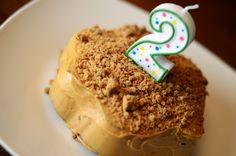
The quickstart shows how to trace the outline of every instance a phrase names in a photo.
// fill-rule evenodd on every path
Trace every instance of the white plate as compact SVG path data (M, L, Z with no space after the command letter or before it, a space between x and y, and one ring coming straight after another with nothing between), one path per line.
M49 1L32 2L16 13L6 22L0 28L0 116L0 143L13 154L26 155L78 155L96 155L83 148L81 144L73 140L70 132L66 127L64 123L57 115L53 109L49 99L43 92L44 88L48 86L48 80L55 76L55 72L59 50L64 47L73 33L79 31L83 28L96 24L100 25L107 28L117 27L128 23L132 24L145 25L149 19L146 12L125 2L119 1L94 1L72 0L68 1L62 0L51 0ZM236 72L215 56L208 50L195 41L184 54L190 57L202 70L209 81L208 91L211 95L207 98L205 116L205 134L199 142L194 155L207 156L232 156L236 155L236 94Z

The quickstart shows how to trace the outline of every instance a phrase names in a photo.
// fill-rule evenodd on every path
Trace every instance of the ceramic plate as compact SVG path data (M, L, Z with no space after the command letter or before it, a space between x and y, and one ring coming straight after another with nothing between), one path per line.
M89 0L85 1L81 0L50 0L46 1L35 1L28 4L13 15L1 26L0 31L0 124L0 142L11 154L28 155L50 155L91 156L95 154L87 150L78 142L73 140L71 136L71 132L67 129L64 123L55 112L47 95L43 92L44 88L48 86L48 80L54 78L57 65L57 61L60 49L64 48L72 34L82 29L96 24L106 28L111 28L118 27L124 24L136 24L143 26L147 24L148 18L147 12L122 1L93 1ZM194 42L184 54L191 58L202 70L209 82L208 90L210 95L207 99L206 103L205 118L205 134L198 143L194 153L195 155L206 156L221 156L223 155L232 156L236 155L236 98L236 75L235 71L197 42Z

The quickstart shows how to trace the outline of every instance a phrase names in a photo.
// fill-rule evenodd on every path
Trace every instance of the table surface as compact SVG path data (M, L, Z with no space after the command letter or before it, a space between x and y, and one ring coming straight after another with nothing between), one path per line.
M205 1L195 0L190 1L176 0L169 0L168 2L176 3L182 6L185 6L193 4L199 4L201 9L191 11L191 15L192 15L195 21L197 30L196 37L197 40L208 48L219 57L229 64L232 68L236 69L236 8L236 1L230 0L221 1L219 0L209 0ZM19 8L30 1L28 0L0 0L0 25L14 12ZM126 0L129 2L145 10L150 11L158 5L168 1L160 0L157 1L153 0ZM0 145L0 156L5 156L9 155Z

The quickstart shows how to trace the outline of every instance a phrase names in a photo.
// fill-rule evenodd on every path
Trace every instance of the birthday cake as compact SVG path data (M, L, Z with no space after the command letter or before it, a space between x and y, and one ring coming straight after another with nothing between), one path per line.
M57 112L71 130L74 138L78 140L91 150L103 156L147 156L151 155L170 156L189 156L196 141L201 137L204 132L203 123L203 118L205 102L207 81L204 77L199 69L188 59L181 55L167 56L167 59L176 64L162 82L156 82L149 74L133 63L133 60L127 58L125 54L127 49L136 41L149 33L146 29L133 25L127 25L120 28L109 30L102 29L96 26L86 29L74 34L67 46L60 54L59 64L59 68L55 79L50 86L49 95Z

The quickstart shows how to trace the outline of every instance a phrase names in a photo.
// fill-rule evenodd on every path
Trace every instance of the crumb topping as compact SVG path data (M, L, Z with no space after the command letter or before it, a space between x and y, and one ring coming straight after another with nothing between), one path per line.
M124 114L126 112L133 111L138 108L139 105L137 99L134 95L127 95L123 96L123 103L122 101L123 110Z
M76 61L76 67L73 73L77 79L92 92L96 95L96 97L106 109L113 124L117 127L131 133L144 135L166 130L173 127L186 131L195 136L200 136L203 132L203 116L206 92L207 81L203 76L200 70L188 59L181 55L173 56L168 56L169 60L175 63L174 67L163 81L159 83L155 82L146 72L142 70L126 57L125 53L128 47L141 37L149 33L147 30L133 25L128 25L117 29L109 30L102 29L97 26L84 30L77 34L78 50L79 55Z

